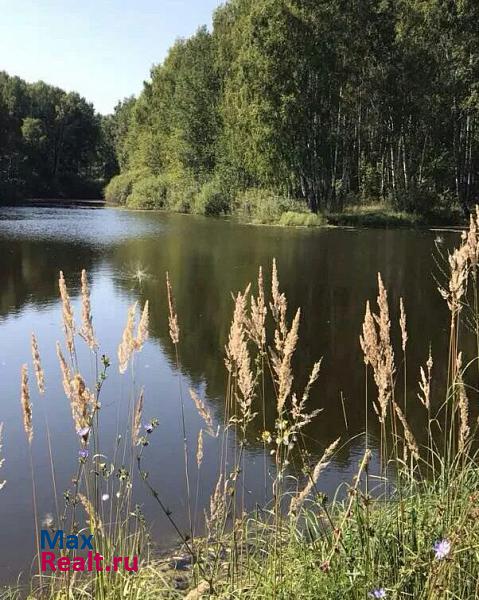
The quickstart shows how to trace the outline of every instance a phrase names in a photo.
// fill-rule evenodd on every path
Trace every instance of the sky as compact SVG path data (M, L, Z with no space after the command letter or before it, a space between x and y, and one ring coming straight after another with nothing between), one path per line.
M223 0L0 0L0 69L31 82L41 80L69 91L77 91L95 106L98 111L104 114L110 113L119 100L141 91L144 80L148 79L151 66L163 60L169 48L177 38L190 36L201 24L211 26L212 12Z

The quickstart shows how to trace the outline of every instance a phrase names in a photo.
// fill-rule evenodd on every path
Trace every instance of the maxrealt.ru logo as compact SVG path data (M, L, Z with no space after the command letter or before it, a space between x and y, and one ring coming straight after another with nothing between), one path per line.
M80 534L78 535L71 534L66 536L63 530L57 530L52 537L48 530L41 530L41 569L43 572L48 571L95 571L99 572L106 571L108 572L122 569L129 572L138 571L138 555L131 558L127 556L116 556L112 557L111 564L105 564L103 556L99 552L94 552L93 539L93 535ZM52 550L73 550L88 551L86 556L77 556L71 557L63 555L50 551L46 551L46 547Z

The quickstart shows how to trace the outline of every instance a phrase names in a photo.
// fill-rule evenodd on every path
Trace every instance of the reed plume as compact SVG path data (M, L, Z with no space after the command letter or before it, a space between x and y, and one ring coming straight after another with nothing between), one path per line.
M132 432L132 442L133 446L137 445L139 441L139 435L141 427L141 420L143 411L144 399L144 389L142 389L138 398L135 408L133 425Z
M76 431L81 432L89 428L90 424L90 407L94 407L94 397L86 386L84 381L80 374L76 373L71 382L71 392L70 401L73 419ZM80 436L86 441L88 437L88 430Z
M139 352L148 338L149 334L149 304L148 299L145 303L140 320L138 326L137 333L134 342L134 347L135 351Z
M208 433L213 437L217 436L216 435L213 426L213 420L210 412L204 403L194 389L191 388L189 389L190 395L195 405L199 415L200 415L206 424Z
M86 496L82 494L78 494L78 497L86 512L89 518L89 522L90 532L94 534L96 531L100 531L103 535L103 525L101 520L99 516L96 512L94 507L90 501Z
M467 280L469 272L469 259L470 249L464 243L448 255L449 269L449 276L448 287L439 286L438 289L441 295L446 301L451 312L452 322L456 316L462 309L462 299L466 291Z
M462 353L460 352L457 357L456 362L457 382L456 380L457 396L457 403L459 414L458 449L460 453L464 452L470 434L469 419L469 401L466 392L465 386L462 375Z
M419 385L420 391L417 395L420 401L428 411L430 408L430 399L431 385L432 373L433 361L431 352L430 348L428 359L426 363L427 373L421 365L420 370L420 378Z
M82 325L80 334L86 342L91 350L95 350L98 346L94 333L92 316L91 311L90 294L88 282L87 273L84 268L81 273L81 283L82 305Z
M122 335L122 339L119 345L118 350L119 371L122 375L127 369L130 358L135 348L134 329L135 329L136 313L137 304L136 302L129 307L126 324Z
M362 334L360 338L360 344L363 351L365 364L372 367L374 379L378 392L377 400L374 406L381 424L385 423L387 413L393 390L393 380L395 371L393 350L390 337L390 324L387 292L382 281L381 276L378 272L378 285L379 291L377 301L379 314L371 313L369 302L367 302Z
M59 361L62 374L62 380L64 391L66 396L70 401L72 392L71 388L71 384L72 378L71 372L67 362L61 350L59 342L57 340L56 345L56 350Z
M67 347L70 354L72 355L74 350L74 334L75 332L74 317L70 299L62 270L60 271L59 282L59 287L62 303L62 310L63 326Z
M197 465L198 469L200 468L203 460L204 455L203 450L203 429L200 429L199 433L198 434L197 449L196 456Z
M258 276L258 297L251 296L251 300L250 311L251 317L248 322L249 335L252 340L257 346L260 351L264 348L266 341L266 335L265 322L267 313L267 309L265 300L264 287L262 268L260 266Z
M31 445L33 437L32 408L30 400L30 396L28 380L28 368L26 364L23 364L21 371L21 403L23 418L24 430L29 444Z
M282 413L287 399L291 391L293 380L293 376L291 364L292 358L297 345L300 316L300 309L298 309L294 318L290 330L286 330L286 334L284 338L280 340L279 334L277 337L276 352L271 352L272 365L275 375L275 379L277 387L277 411L279 416Z
M33 362L37 385L40 394L44 394L45 390L45 383L44 372L42 367L41 362L38 344L36 337L33 332L31 335L31 349Z
M169 313L169 329L170 337L172 341L175 345L179 343L180 334L180 330L178 322L178 317L175 308L174 298L170 281L168 272L166 272L166 281L168 301Z
M302 491L292 498L289 509L289 515L297 514L308 497L316 486L322 472L328 467L330 459L337 447L340 441L340 437L327 447L322 456L308 477L308 481Z
M276 259L273 259L272 274L272 302L270 302L270 307L271 313L276 324L276 329L274 334L276 350L280 355L288 330L286 321L287 307L287 300L285 294L280 291L278 274L277 270Z
M402 411L395 401L393 399L393 406L396 413L403 427L404 431L404 435L407 447L413 457L417 460L419 459L419 449L416 441L410 429L406 419Z

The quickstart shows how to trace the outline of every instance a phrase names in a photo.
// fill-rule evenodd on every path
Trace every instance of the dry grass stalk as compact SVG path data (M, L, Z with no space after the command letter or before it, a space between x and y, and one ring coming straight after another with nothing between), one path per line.
M168 301L169 313L169 329L170 337L172 341L175 345L179 343L180 334L180 330L178 322L178 317L175 308L174 298L170 281L168 272L166 272L166 281Z
M423 367L421 365L420 372L420 379L419 383L420 393L418 393L418 397L421 402L425 407L428 411L430 408L430 397L431 385L432 373L433 361L431 352L431 348L429 351L429 356L426 364L427 370L427 376Z
M192 399L196 407L199 414L204 421L207 427L207 431L213 438L216 435L214 431L213 424L213 420L210 412L195 390L194 391L191 387L189 391Z
M28 380L28 368L26 364L23 364L21 371L21 403L23 418L24 430L29 444L32 444L33 435L32 412L32 406L30 400L30 396Z
M420 459L419 458L419 449L413 434L410 429L406 419L402 411L395 401L393 401L393 405L396 413L403 427L406 444L409 451L416 460Z
M71 394L70 401L73 419L76 431L81 431L89 427L90 423L89 414L89 408L95 404L93 396L86 386L84 381L80 374L76 373L71 382Z
M5 458L1 457L1 453L3 445L3 422L1 422L0 425L0 468L3 466ZM3 488L6 482L5 480L1 481L0 482L0 490Z
M371 313L369 302L367 303L362 335L360 337L360 343L363 351L365 364L371 365L378 393L377 403L375 405L375 410L381 423L385 423L387 413L393 390L393 380L395 371L393 350L390 337L390 324L387 294L381 276L378 272L378 284L379 292L377 300L379 311L379 315Z
M95 350L98 346L95 338L92 319L89 287L88 282L87 273L84 268L81 273L81 283L82 305L82 325L80 334L86 342L91 350Z
M118 350L119 371L122 375L127 369L130 358L135 348L134 332L136 317L136 312L137 304L136 302L128 308L128 312L127 321L122 335L122 339L119 345Z
M476 204L475 211L475 215L471 213L470 217L469 230L463 234L463 239L466 249L465 251L471 266L474 270L477 268L479 260L479 239L478 235L479 221L479 206Z
M41 362L38 344L36 337L34 333L32 333L31 338L31 346L32 356L37 385L40 394L44 394L45 390L45 385L44 372L42 367Z
M459 248L455 249L453 253L448 255L448 259L450 272L448 285L447 289L441 286L438 289L443 298L447 301L448 306L453 318L459 313L462 308L462 299L466 291L467 280L469 272L469 257L470 251L468 247L463 243Z
M65 394L70 401L71 397L72 391L71 386L72 377L70 369L66 360L61 350L59 342L57 340L56 345L56 349L62 373L62 381Z
M251 359L248 347L247 325L248 321L246 313L247 297L251 286L248 286L244 293L238 292L236 297L233 317L226 349L226 356L225 363L228 370L236 380L237 384L236 395L236 399L239 405L242 416L243 425L250 421L254 416L251 410L252 403L255 391L255 379L251 367Z
M141 422L143 410L144 400L144 389L142 389L138 398L135 408L133 424L132 433L132 443L134 447L138 444L140 431L141 427Z
M97 514L92 504L87 497L82 494L78 494L78 497L86 512L89 518L89 522L90 532L94 534L97 530L103 533L103 526L102 522L100 518Z
M148 299L145 303L140 320L138 326L137 333L136 337L134 341L134 345L135 351L139 352L148 338L149 334L149 304Z
M456 359L456 365L457 379L456 383L457 393L457 403L459 411L459 427L458 448L459 452L463 452L465 450L470 433L469 420L469 401L466 392L465 386L462 375L462 353L459 353Z
M312 421L312 419L320 413L322 409L315 410L311 413L306 413L306 404L312 387L319 377L321 363L321 359L314 364L308 381L300 401L299 402L295 393L292 397L291 416L296 429L300 429Z
M276 329L274 334L276 350L279 355L282 351L282 349L288 330L286 321L287 307L287 300L285 294L280 291L276 260L273 258L272 275L272 301L270 304L270 309L276 324Z
M405 352L408 339L406 314L403 299L401 296L400 301L400 318L399 322L401 331L402 347L403 352Z
M203 448L203 429L200 429L198 436L197 447L196 458L198 470L200 468L203 460L204 455Z
M289 514L297 514L306 500L317 484L321 473L327 468L330 459L337 447L340 441L340 437L326 449L321 458L317 463L312 473L309 474L308 481L302 491L292 498L289 510Z
M251 296L251 317L249 321L249 334L252 340L257 346L260 351L264 348L266 341L266 335L265 322L267 311L265 300L264 287L262 268L260 266L258 277L258 297Z
M277 388L277 411L279 416L282 413L287 399L291 391L293 380L293 376L291 362L297 343L300 318L300 309L298 309L294 318L290 330L285 334L284 342L276 346L277 351L281 349L281 352L272 352L272 365L275 377Z
M75 329L73 312L64 277L63 272L60 270L59 283L59 287L62 303L62 309L63 325L66 342L69 353L73 355L74 347L74 337Z
M224 522L226 515L226 503L225 499L226 487L226 482L223 484L223 475L221 474L216 485L215 490L210 499L210 507L209 514L205 512L205 520L209 538L214 537L218 532Z

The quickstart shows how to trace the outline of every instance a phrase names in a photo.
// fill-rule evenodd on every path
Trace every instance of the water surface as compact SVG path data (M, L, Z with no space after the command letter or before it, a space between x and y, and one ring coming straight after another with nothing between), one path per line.
M377 296L377 272L381 272L390 294L392 322L396 335L399 297L405 297L410 335L408 365L411 374L408 394L414 403L419 365L426 361L430 343L434 354L437 385L441 385L447 336L447 311L431 273L437 272L432 257L436 233L428 231L331 229L317 230L253 227L220 220L107 209L29 208L0 208L0 419L5 425L3 453L5 460L0 476L8 481L0 496L0 582L14 582L19 571L28 572L35 549L28 455L19 403L20 365L30 361L30 332L36 331L46 374L47 393L42 399L33 391L35 437L33 447L40 516L54 512L46 439L45 416L51 432L59 496L70 486L77 461L77 447L70 409L61 387L54 342L61 337L61 316L57 291L58 271L64 270L77 313L80 271L87 268L91 282L94 325L103 350L113 361L105 390L100 419L108 432L104 439L105 451L112 452L118 424L125 415L132 388L117 372L116 350L124 326L127 308L133 302L151 301L150 338L138 360L135 377L145 388L145 417L159 417L160 426L148 451L145 465L177 519L186 526L182 442L178 393L178 374L168 329L164 272L168 270L174 287L181 329L180 370L182 390L194 387L204 396L218 423L223 419L223 394L226 378L223 356L232 312L231 293L254 281L260 264L268 274L273 257L277 259L281 282L291 308L302 307L301 340L294 363L300 392L313 362L323 356L320 380L311 395L311 408L324 408L316 423L308 429L306 439L312 453L318 452L339 436L349 439L364 431L364 365L358 340L366 301ZM250 431L247 452L246 493L250 507L264 498L262 446L260 442L261 417ZM362 437L357 437L336 457L320 484L329 493L355 471L363 446ZM217 454L214 440L206 439L198 506L201 513L216 482ZM167 521L160 515L151 499L139 487L136 496L152 524L154 536L159 545L167 546L175 540ZM193 441L202 423L188 397L186 398L186 426ZM86 352L81 356L87 376L93 374L92 360ZM445 247L458 240L457 233L442 233ZM274 401L266 409L269 428L273 427ZM420 422L420 408L409 413Z

